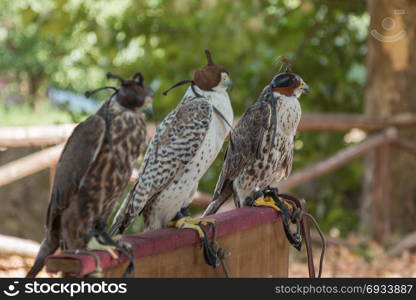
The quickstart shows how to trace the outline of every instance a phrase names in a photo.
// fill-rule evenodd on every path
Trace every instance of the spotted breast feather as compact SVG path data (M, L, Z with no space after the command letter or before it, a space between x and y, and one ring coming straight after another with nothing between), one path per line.
M124 201L115 218L113 223L111 234L116 234L121 233L127 228L137 215L141 213L145 206L154 201L158 194L172 184L175 184L175 178L179 177L186 169L187 164L193 159L201 146L207 133L212 117L213 110L212 105L203 98L192 97L190 98L185 98L178 107L167 116L158 129L145 155L144 160L140 168L138 176L140 178Z

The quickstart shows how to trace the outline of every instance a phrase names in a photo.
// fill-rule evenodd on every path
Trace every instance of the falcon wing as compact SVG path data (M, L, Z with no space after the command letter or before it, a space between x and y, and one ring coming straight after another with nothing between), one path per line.
M186 166L195 156L202 145L212 119L213 108L211 104L202 98L197 98L181 102L183 103L167 116L158 129L145 155L144 160L140 168L137 182L124 201L115 217L111 231L112 235L122 233L142 210L146 204L154 198L159 193L171 184L175 184L174 180L176 176L186 171Z
M49 230L53 230L53 226L55 218L60 216L63 210L69 206L69 201L71 196L76 193L86 174L89 168L95 160L101 148L104 139L105 131L105 122L103 118L97 115L94 115L78 125L74 130L67 142L59 160L56 172L50 201L47 214L47 226Z
M204 213L204 215L215 213L220 207L232 194L232 182L245 167L253 162L256 158L260 158L263 154L260 150L264 135L270 124L270 116L271 114L270 107L265 101L259 101L247 110L239 121L232 133L230 141L225 154L223 167L216 186L212 202Z

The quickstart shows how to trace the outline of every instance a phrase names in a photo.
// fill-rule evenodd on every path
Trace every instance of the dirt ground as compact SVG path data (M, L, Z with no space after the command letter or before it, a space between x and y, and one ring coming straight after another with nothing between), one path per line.
M349 248L344 246L340 246L328 245L325 257L322 277L412 277L416 277L416 252L405 251L400 257L389 257L381 245L373 241L358 244L356 236L347 240L353 247ZM298 253L293 248L290 253L289 268L289 277L308 277L305 251ZM320 248L314 247L314 258L316 271L318 271Z
M25 257L17 255L9 254L0 254L0 277L24 277L34 261L34 257ZM54 277L45 271L41 271L37 277Z
M388 256L380 245L375 242L358 245L351 249L347 248L349 247L328 245L324 263L323 277L416 277L416 253L405 252L399 257L392 258ZM14 255L0 254L0 277L23 277L33 262L33 258ZM308 273L304 249L299 254L296 250L292 249L290 253L289 272L289 277L307 277ZM320 253L318 248L314 248L315 264L318 265ZM53 277L43 270L39 276L42 277Z

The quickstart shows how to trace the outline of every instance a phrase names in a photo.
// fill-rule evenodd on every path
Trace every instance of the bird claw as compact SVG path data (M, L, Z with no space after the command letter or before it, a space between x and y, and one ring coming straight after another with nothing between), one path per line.
M287 200L281 197L279 197L279 193L277 188L268 187L262 191L255 191L253 197L248 197L246 201L247 205L254 206L270 207L279 212L283 215L283 228L289 242L298 250L300 250L302 245L302 238L300 232L300 222L296 222L295 209L294 205ZM293 233L290 228L290 222L296 223L297 228L296 233Z
M201 239L205 238L205 234L199 225L207 226L207 225L211 224L215 224L216 220L212 218L210 219L200 219L189 217L184 217L177 220L171 221L169 225L173 227L175 227L179 229L192 229L196 231Z
M264 196L266 197L261 197L257 198L254 202L254 206L261 206L270 207L279 212L281 211L279 207L278 207L273 199L269 196Z
M187 216L188 217L183 217L170 222L170 225L179 229L191 229L196 231L202 243L203 254L206 262L213 267L217 267L220 263L218 255L219 247L215 241L215 229L216 219L212 218L202 219L194 218ZM213 226L214 230L214 235L212 243L208 239L208 235L204 227L209 225ZM227 255L228 253L223 252ZM225 258L225 254L223 258Z
M118 234L116 235L115 235L111 237L113 241L117 243L120 242L121 242L123 235L119 234Z
M116 250L116 247L112 245L106 245L99 242L96 238L97 237L92 237L89 241L87 245L87 250L96 250L105 251L109 253L111 255L113 259L118 259L119 257L115 250Z
M254 197L249 197L246 202L248 205L253 206L257 206L270 207L274 209L274 210L278 212L282 212L282 208L281 208L277 205L277 201L278 201L284 204L284 205L287 209L292 210L292 205L283 199L279 198L279 193L277 188L276 188L269 187L262 191L259 191L261 190L255 192L253 196Z
M122 240L123 236L124 235L118 234L110 238L116 243L118 247L126 248L124 249L130 250L133 248L132 244L128 242Z

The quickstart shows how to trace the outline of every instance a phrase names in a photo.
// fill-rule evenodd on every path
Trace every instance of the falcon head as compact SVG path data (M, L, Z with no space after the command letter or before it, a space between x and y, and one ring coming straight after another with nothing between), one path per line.
M121 86L117 89L116 96L116 101L124 107L131 109L142 107L145 114L150 114L153 112L152 107L153 93L152 89L144 84L144 76L139 72L134 74L131 78L126 80L117 75L111 73L107 73L107 78L114 78L120 80Z
M132 78L126 80L119 76L109 72L105 75L109 79L116 79L120 81L121 85L119 88L112 86L107 86L103 87L90 91L85 92L85 96L88 98L93 94L99 91L106 89L112 89L115 91L113 95L118 103L122 106L129 109L133 109L143 107L143 112L146 114L152 114L153 112L152 106L153 94L153 90L149 87L144 84L144 79L142 74L138 73L134 74Z
M299 98L303 93L307 93L309 90L308 86L299 75L291 72L284 72L276 75L271 81L270 86L273 92L274 97L278 97L282 95L289 97L296 96L294 97Z
M213 62L211 54L208 50L204 50L208 61L207 65L198 69L194 72L192 80L183 80L178 82L168 89L163 92L163 95L167 95L169 91L181 85L185 84L190 83L193 91L196 96L201 97L194 89L194 85L195 85L202 90L206 91L210 91L225 92L227 88L232 87L232 81L230 80L229 73L225 67L221 65L215 64Z
M232 82L229 76L229 72L227 70L224 66L214 63L211 54L209 50L204 50L207 58L208 64L196 70L193 75L193 83L197 86L202 90L207 91L224 91L228 88L232 87Z

